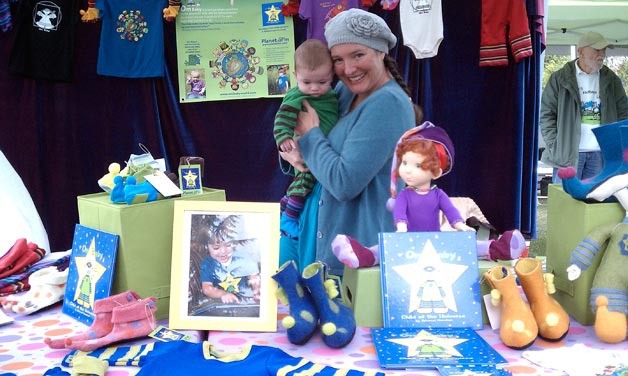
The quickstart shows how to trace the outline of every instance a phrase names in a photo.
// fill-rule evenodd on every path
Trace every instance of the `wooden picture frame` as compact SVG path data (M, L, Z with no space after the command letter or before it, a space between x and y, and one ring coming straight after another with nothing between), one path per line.
M174 208L169 327L175 329L218 330L235 331L277 331L277 308L276 283L271 277L278 269L279 231L279 205L275 203L242 202L200 201L176 200Z

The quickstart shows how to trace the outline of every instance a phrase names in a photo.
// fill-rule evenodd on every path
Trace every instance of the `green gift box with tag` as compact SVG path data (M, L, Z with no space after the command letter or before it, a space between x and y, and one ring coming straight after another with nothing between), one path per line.
M150 202L129 205L112 203L107 193L90 194L77 197L80 224L89 227L119 235L119 241L111 295L129 290L133 290L142 297L154 296L158 299L155 317L159 319L168 317L170 297L170 283L174 206L175 200L226 201L225 190L204 188L202 194L173 198L168 198Z

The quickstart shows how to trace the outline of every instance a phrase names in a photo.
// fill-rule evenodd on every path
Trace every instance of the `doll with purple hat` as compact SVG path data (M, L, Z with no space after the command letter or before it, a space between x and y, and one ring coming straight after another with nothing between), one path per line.
M398 141L392 163L391 180L390 188L392 197L387 201L387 209L392 212L395 226L397 232L409 232L440 231L440 214L441 210L451 226L458 231L476 231L466 224L460 213L446 193L435 185L433 181L451 172L453 165L455 152L452 141L445 130L429 122L424 123L406 132ZM505 231L497 240L478 240L477 245L478 257L482 259L495 260L509 260L519 258L526 249L525 239L519 230ZM379 263L379 254L377 246L367 248L348 235L340 234L335 237L332 243L332 251L341 262L352 268L373 266ZM406 187L397 194L397 181L401 177Z

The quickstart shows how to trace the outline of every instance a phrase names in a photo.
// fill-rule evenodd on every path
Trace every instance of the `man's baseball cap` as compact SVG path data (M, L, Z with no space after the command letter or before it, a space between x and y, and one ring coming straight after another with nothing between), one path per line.
M614 46L599 33L595 32L586 32L580 39L577 45L577 48L590 47L600 50L608 47L612 47Z

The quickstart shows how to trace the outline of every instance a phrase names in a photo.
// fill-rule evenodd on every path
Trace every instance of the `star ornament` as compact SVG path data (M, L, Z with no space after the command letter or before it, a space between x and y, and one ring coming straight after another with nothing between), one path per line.
M454 264L442 262L439 255L429 239L425 244L421 254L418 258L416 263L400 265L393 268L410 286L409 301L409 313L416 311L428 301L442 301L446 309L457 312L457 307L452 287L455 282L465 271L468 267L464 265Z
M239 288L238 286L242 278L241 277L235 278L229 274L223 282L218 283L221 288L226 291L233 294L238 294L239 292Z
M186 182L186 187L195 187L196 185L196 181L198 177L198 175L193 173L192 170L188 170L188 172L183 176Z
M89 273L93 288L91 289L90 302L93 304L95 288L98 282L106 271L106 267L98 262L97 257L97 253L95 245L95 238L92 238L91 243L84 256L79 257L75 257L76 266L79 278L77 279L80 281ZM77 288L74 300L76 300L81 291Z
M456 357L462 357L461 353L455 349L455 346L467 341L467 339L459 338L439 337L425 330L420 330L416 336L408 338L388 339L386 340L407 347L407 357L420 357L424 358L431 357L445 358ZM434 350L438 348L438 352Z
M279 22L279 14L281 13L281 9L275 8L272 4L271 6L268 10L264 12L268 17L268 22L270 23L275 22Z

